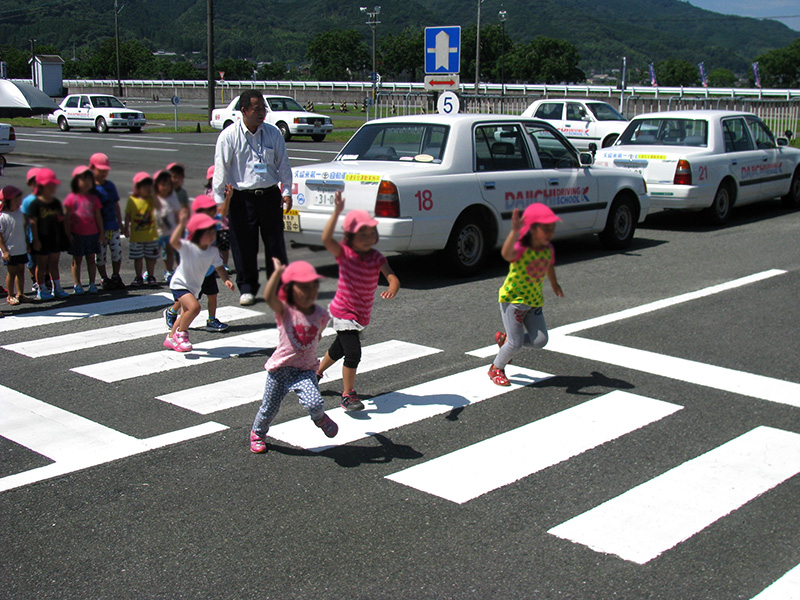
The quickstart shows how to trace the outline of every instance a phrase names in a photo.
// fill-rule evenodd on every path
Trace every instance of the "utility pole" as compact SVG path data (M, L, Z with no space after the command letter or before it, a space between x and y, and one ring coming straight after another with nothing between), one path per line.
M121 73L120 62L120 43L119 36L118 15L124 7L118 9L118 4L117 0L114 0L114 22L115 32L116 64L117 86L117 95L121 97L122 95Z
M502 47L501 54L501 113L504 113L505 80L505 24L507 16L507 11L502 10L498 12L502 28L501 49Z
M207 98L207 119L210 123L212 116L212 112L215 106L215 76L214 53L213 1L214 0L207 0L207 80L208 78L207 89L208 93Z
M32 38L30 39L31 49L31 57L30 61L31 69L31 75L32 85L36 88L36 82L35 59L35 47L36 39Z
M477 26L476 49L475 74L475 93L477 97L480 77L480 54L481 14L481 7L483 0L478 0Z

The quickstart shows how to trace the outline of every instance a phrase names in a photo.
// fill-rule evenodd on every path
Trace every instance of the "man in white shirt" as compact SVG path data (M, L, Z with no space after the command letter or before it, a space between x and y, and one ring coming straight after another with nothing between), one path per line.
M228 210L231 238L231 248L236 269L236 281L240 294L240 305L252 305L259 287L258 272L259 232L265 247L267 279L274 269L272 258L277 258L284 264L288 263L283 234L283 208L291 209L292 174L283 137L275 126L264 122L266 107L262 94L256 90L247 90L241 94L239 104L243 119L221 131L216 144L213 189L215 200L220 204L224 202L226 187L231 186L233 191Z

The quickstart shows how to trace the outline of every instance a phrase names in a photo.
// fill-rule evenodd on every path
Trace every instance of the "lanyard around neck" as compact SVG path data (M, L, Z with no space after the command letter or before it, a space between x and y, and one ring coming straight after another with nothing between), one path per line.
M257 156L259 160L264 160L264 143L263 138L264 132L262 127L259 127L259 147L258 151L247 136L246 132L242 132L242 136L243 135L247 144Z

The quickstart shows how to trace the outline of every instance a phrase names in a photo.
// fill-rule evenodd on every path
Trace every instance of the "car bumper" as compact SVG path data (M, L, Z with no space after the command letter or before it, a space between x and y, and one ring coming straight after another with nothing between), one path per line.
M117 128L138 127L143 127L146 123L146 119L134 119L130 120L126 119L108 119L107 123L109 127Z
M400 218L396 219L377 217L378 225L379 240L377 247L380 251L402 252L407 251L411 243L413 231L413 220L409 218ZM287 241L296 244L312 246L322 246L321 234L329 218L330 214L301 211L299 215L300 223L300 232L285 232L284 236Z
M707 196L707 190L696 186L674 185L661 185L648 183L647 186L651 202L651 209L700 209L708 207L711 203L712 199Z
M293 128L290 127L290 132L294 135L305 135L322 134L327 135L333 131L333 125L327 126L316 127L312 125L297 125Z

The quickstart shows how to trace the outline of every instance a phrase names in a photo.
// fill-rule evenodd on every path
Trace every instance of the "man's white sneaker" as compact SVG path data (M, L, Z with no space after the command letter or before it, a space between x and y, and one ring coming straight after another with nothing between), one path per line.
M253 305L255 301L253 294L247 293L241 294L239 303L244 306Z

